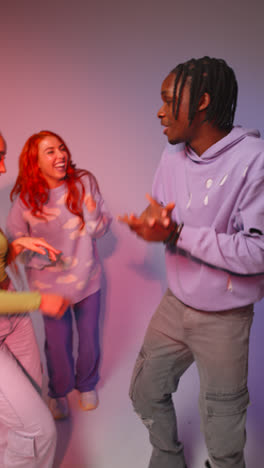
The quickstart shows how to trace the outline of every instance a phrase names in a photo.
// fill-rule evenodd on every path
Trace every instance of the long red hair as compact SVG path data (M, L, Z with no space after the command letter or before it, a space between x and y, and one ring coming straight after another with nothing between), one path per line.
M11 202L18 195L27 207L30 208L32 214L37 217L45 218L44 205L48 202L49 196L49 187L39 168L38 161L38 148L40 141L48 136L53 136L59 139L61 143L65 146L69 159L65 178L65 182L68 188L66 200L66 205L70 212L80 217L81 221L80 230L84 225L83 204L85 193L85 188L81 179L84 175L89 177L92 193L100 190L95 176L89 171L82 169L78 169L72 161L71 153L62 138L54 132L44 130L31 136L26 142L19 157L19 172L14 186L10 194Z

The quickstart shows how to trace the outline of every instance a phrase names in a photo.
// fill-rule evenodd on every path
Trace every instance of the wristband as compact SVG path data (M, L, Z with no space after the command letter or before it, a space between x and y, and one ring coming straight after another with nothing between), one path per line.
M181 233L182 229L184 225L185 224L181 223L178 225L176 224L174 228L170 233L169 236L162 242L166 245L166 249L173 253L176 251L176 245Z

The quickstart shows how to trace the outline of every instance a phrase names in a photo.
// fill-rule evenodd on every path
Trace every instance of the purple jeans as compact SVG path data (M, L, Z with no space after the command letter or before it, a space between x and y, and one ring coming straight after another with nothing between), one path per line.
M44 316L44 322L46 338L45 345L45 349L49 379L49 394L52 398L63 397L74 388L78 389L81 392L86 392L94 389L99 379L99 374L98 370L100 357L99 336L100 290L72 306L73 311L69 307L63 317L59 320ZM73 352L73 342L72 311L75 318L79 341L78 350L78 354L76 362L76 373L75 375Z

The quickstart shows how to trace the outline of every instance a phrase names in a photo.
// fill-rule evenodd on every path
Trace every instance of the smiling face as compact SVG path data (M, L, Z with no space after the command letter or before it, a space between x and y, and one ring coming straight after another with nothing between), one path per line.
M177 118L175 118L175 112L173 108L173 99L175 80L176 75L172 71L162 83L161 94L163 104L157 114L161 121L161 125L165 127L164 133L167 137L170 144L184 143L191 147L196 153L199 156L211 146L228 134L230 130L221 129L219 126L215 125L213 120L209 121L206 117L206 113L211 101L210 93L205 92L201 95L197 104L192 120L189 119L190 97L190 80L188 76L181 92L180 103L179 98L181 83L181 78L177 86L175 98L175 109L177 109L177 104L179 103Z
M6 173L5 161L6 149L6 145L5 141L1 135L0 136L0 174L5 173Z
M55 188L63 184L66 173L69 157L68 153L64 145L60 139L54 136L47 136L39 142L38 149L38 165L43 177L44 177L50 188Z

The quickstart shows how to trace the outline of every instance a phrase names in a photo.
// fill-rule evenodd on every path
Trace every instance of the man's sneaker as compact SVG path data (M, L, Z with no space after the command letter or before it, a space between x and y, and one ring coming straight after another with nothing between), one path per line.
M81 393L79 403L82 410L86 411L96 409L99 403L98 398L98 396L96 390L94 390L87 392L83 392Z
M209 460L206 460L205 463L205 467L207 468L211 468L211 463L210 465Z
M49 408L55 420L59 420L66 419L69 415L69 409L67 397L61 397L57 398L50 398L49 404Z

